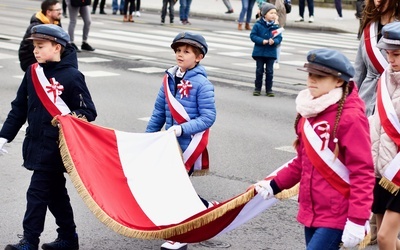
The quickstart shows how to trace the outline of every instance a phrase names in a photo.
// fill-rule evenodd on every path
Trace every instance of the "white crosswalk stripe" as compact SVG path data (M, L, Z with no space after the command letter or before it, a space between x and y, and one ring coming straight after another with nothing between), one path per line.
M159 30L155 31L151 29L140 29L134 32L119 30L104 30L90 32L90 43L96 46L96 51L91 54L94 56L80 56L78 53L79 63L93 64L112 61L112 56L126 59L148 61L155 63L171 58L172 53L170 45L172 40L176 35L176 30L171 29ZM311 49L322 47L327 47L341 50L346 53L355 56L359 43L355 34L342 34L311 32L307 33L293 30L283 32L283 41L281 47L281 53L280 64L298 67L303 65L305 61L299 61L305 58L306 53ZM221 69L213 63L212 57L223 57L228 58L229 64L233 67L238 67L255 68L254 60L248 61L251 57L253 46L248 32L230 31L202 31L201 33L206 39L209 46L209 52L203 64L210 71L218 71ZM0 55L0 67L2 59L13 59L18 60L17 53L20 39L15 36L0 35L4 39L0 41L0 48L4 49ZM156 66L139 69L127 68L126 70L138 71L145 73L156 73L163 72L165 68ZM113 72L105 72L93 71L86 73L88 77L113 76ZM237 72L233 69L229 71L229 65L223 65L225 69L222 71L232 75ZM82 34L82 30L75 30L75 37L79 38ZM6 51L10 51L9 55Z

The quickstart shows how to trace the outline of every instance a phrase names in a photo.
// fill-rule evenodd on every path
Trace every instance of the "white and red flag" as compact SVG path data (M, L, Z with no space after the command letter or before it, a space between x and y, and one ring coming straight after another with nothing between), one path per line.
M275 198L266 201L251 188L236 196L207 209L200 200L190 180L184 165L180 149L173 131L166 131L154 133L130 133L102 127L68 115L56 117L60 128L60 149L64 164L76 189L89 208L99 220L115 231L125 236L146 239L165 239L189 243L203 241L232 230L256 216L277 202Z
M283 32L284 30L284 28L280 27L282 28L279 28L275 30L272 31L272 33L273 37L271 38L273 38L277 36Z

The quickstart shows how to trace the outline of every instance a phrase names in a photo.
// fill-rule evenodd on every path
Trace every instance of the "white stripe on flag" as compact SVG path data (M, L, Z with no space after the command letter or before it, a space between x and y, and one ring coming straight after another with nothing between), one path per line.
M189 178L182 160L177 143L176 137L173 131L166 131L146 134L115 131L117 139L120 160L131 191L136 200L144 212L156 226L168 225L183 221L189 217L206 209L204 205L199 198ZM161 208L158 204L164 204Z

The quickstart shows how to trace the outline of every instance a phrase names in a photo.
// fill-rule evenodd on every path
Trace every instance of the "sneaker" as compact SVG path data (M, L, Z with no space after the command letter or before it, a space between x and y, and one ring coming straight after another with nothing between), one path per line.
M313 23L314 22L314 18L315 17L311 16L309 18L309 23Z
M141 15L140 11L137 11L135 15L136 17L140 17Z
M178 250L176 249L183 250L187 250L187 243L181 243L172 241L169 241L165 242L165 243L161 245L161 250L167 250L171 249Z
M230 11L229 9L226 13L225 11L225 14L230 14L234 13L234 10L232 9Z
M161 24L165 24L165 20L161 20Z
M83 50L90 51L94 51L95 49L87 43L85 42L83 42L81 46L82 51Z
M304 18L300 16L297 20L294 21L296 22L304 22Z
M279 70L280 66L279 63L275 62L273 66L274 71L275 70Z
M260 96L261 95L261 91L256 90L254 91L253 92L253 96Z
M12 244L7 245L5 248L5 250L38 250L38 246L31 244L24 238L22 238L19 243L11 245Z
M338 21L342 21L343 19L343 17L337 16L339 17L335 17L334 20Z
M266 93L266 96L269 97L274 97L275 96L274 92L270 91Z
M73 43L71 43L71 46L75 49L77 53L81 52L81 50Z
M75 234L74 238L69 240L58 238L54 241L50 243L46 243L42 245L42 249L47 250L79 250L79 243L78 236L79 235Z
M107 15L107 13L103 10L104 11L100 11L100 14Z

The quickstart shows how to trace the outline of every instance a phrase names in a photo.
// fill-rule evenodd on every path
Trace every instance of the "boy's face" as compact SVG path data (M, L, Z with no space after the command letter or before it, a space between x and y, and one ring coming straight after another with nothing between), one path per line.
M272 9L270 10L266 13L264 17L266 21L267 20L268 22L272 21L275 21L277 18L277 13L276 9Z
M45 63L48 61L60 61L60 57L61 45L59 44L55 44L50 41L46 40L33 40L34 49L33 52L36 59L39 63Z
M177 47L175 52L177 65L180 67L182 72L188 71L187 70L195 67L197 63L198 63L202 60L203 56L202 54L196 56L192 47L193 46L187 45L182 45L178 47Z
M311 73L308 74L307 86L311 94L314 98L314 99L319 97L330 92L330 91L334 89L342 86L344 82L343 80L337 77L333 76L323 76Z
M396 72L400 71L400 49L396 50L386 50L388 62L390 63L392 70Z

